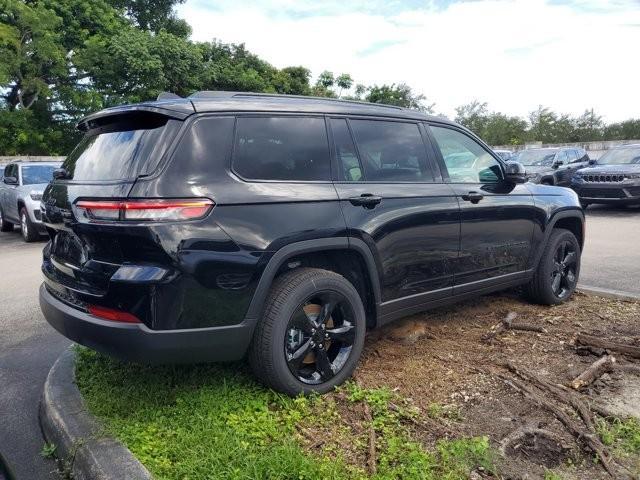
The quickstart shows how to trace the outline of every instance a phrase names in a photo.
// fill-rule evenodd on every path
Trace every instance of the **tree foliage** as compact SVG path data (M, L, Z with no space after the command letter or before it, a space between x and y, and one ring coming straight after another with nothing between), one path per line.
M313 82L310 70L303 66L291 66L279 69L247 50L243 44L226 44L219 41L195 42L190 39L190 26L176 16L175 6L185 0L0 0L0 154L67 154L79 137L73 127L77 120L88 113L108 106L154 99L163 90L186 96L198 90L223 90L265 92L351 99L402 106L431 113L434 106L404 83L368 86L354 81L350 74L322 71ZM639 138L640 134L640 119L605 126L601 118L592 109L577 118L557 114L542 106L530 115L529 121L489 111L486 104L475 101L457 109L457 119L493 144L517 144L533 139L547 142Z

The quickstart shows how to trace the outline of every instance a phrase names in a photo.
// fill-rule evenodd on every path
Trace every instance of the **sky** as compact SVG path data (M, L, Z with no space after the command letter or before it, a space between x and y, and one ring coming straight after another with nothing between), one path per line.
M278 68L299 65L309 68L314 76L325 70L351 74L355 81L366 85L405 82L435 105L435 111L454 118L456 106L476 100L489 103L489 110L525 117L540 104L556 111L576 115L591 107L608 122L640 117L640 0L297 0L187 0L178 10L178 15L187 20L193 29L192 38L198 41L219 40L226 43L244 43L248 49Z

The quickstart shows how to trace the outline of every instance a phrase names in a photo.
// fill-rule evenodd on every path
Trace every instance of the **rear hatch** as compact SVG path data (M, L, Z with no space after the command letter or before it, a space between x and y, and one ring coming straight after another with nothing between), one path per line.
M85 131L85 136L63 163L62 169L47 187L42 198L43 220L51 238L43 253L43 271L49 291L68 303L78 306L106 303L110 278L123 264L136 263L169 264L170 260L154 239L150 229L139 225L125 226L83 218L83 210L78 206L91 202L108 205L103 215L119 215L119 205L127 198L137 178L151 175L159 169L168 153L186 114L178 112L174 114L158 113L157 109L151 110L130 109L91 117L80 124Z

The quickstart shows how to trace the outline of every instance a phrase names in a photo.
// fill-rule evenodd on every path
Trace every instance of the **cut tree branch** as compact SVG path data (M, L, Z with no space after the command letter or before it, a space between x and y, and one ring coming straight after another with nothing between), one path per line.
M619 343L583 333L579 333L576 339L576 345L581 346L600 348L610 351L617 352L631 357L640 359L640 347L628 344Z
M571 382L571 387L576 390L578 390L592 383L605 373L612 372L616 365L616 358L609 355L607 355L602 357L593 363L577 377Z

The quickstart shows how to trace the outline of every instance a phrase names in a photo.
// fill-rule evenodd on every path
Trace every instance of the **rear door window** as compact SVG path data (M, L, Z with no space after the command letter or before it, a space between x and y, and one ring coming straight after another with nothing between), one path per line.
M254 180L299 181L330 181L330 154L324 118L318 117L237 117L233 159L233 171L244 179Z
M433 175L427 167L426 150L418 125L413 123L371 120L360 120L350 119L349 122L354 134L364 173L364 180L372 182L433 182Z
M162 115L141 113L114 118L110 123L108 120L99 127L88 131L78 145L63 163L63 167L69 174L69 178L76 181L102 181L131 180L143 175L149 175L155 171L162 157L173 140L182 122Z

